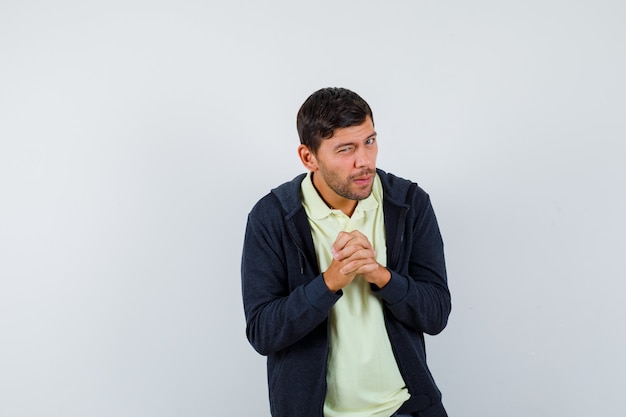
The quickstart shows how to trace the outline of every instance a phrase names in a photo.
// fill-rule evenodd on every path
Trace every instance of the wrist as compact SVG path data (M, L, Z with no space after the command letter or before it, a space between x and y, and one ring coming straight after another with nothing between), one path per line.
M385 267L381 265L380 264L376 272L376 279L373 281L375 285L382 289L391 279L391 274L389 270Z
M338 292L341 288L333 282L329 279L327 275L328 271L322 273L322 278L325 284L329 291L334 293Z

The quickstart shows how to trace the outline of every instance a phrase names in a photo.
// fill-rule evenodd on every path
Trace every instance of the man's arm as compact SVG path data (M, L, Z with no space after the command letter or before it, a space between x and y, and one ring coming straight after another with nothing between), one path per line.
M279 351L299 341L327 318L330 310L341 295L329 291L321 274L304 284L290 289L289 274L295 273L289 267L283 251L285 245L294 244L280 241L285 237L279 229L262 223L251 214L248 219L245 236L242 258L242 291L246 322L246 333L249 341L258 352L265 355Z
M405 226L410 228L410 242L403 242L409 250L402 258L402 265L397 265L397 271L391 270L391 280L382 288L374 290L383 300L394 317L405 325L418 331L430 334L437 334L445 328L451 309L451 298L447 283L443 243L433 208L427 194L419 189L411 206L415 212L407 218L411 221Z

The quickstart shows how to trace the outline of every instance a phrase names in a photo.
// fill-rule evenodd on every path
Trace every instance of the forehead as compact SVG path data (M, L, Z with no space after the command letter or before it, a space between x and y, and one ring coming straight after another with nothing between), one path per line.
M364 140L376 134L373 123L370 117L367 117L365 121L361 124L344 128L338 128L333 132L333 136L322 141L322 145L326 144L330 145L340 142L351 142Z

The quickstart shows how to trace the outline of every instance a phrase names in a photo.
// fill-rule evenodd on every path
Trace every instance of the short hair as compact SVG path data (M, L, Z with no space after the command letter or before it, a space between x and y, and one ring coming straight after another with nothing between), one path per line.
M373 116L370 106L357 94L345 88L330 87L321 89L310 95L300 108L297 115L297 129L301 144L306 145L314 154L318 150L322 140L331 138L336 129L361 125L369 115L373 124Z

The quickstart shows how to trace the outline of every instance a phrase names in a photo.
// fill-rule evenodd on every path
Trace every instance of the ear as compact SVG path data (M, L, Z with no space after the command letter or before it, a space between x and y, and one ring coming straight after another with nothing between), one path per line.
M305 145L301 144L298 148L298 154L302 162L306 169L313 172L318 170L317 160L314 153Z

